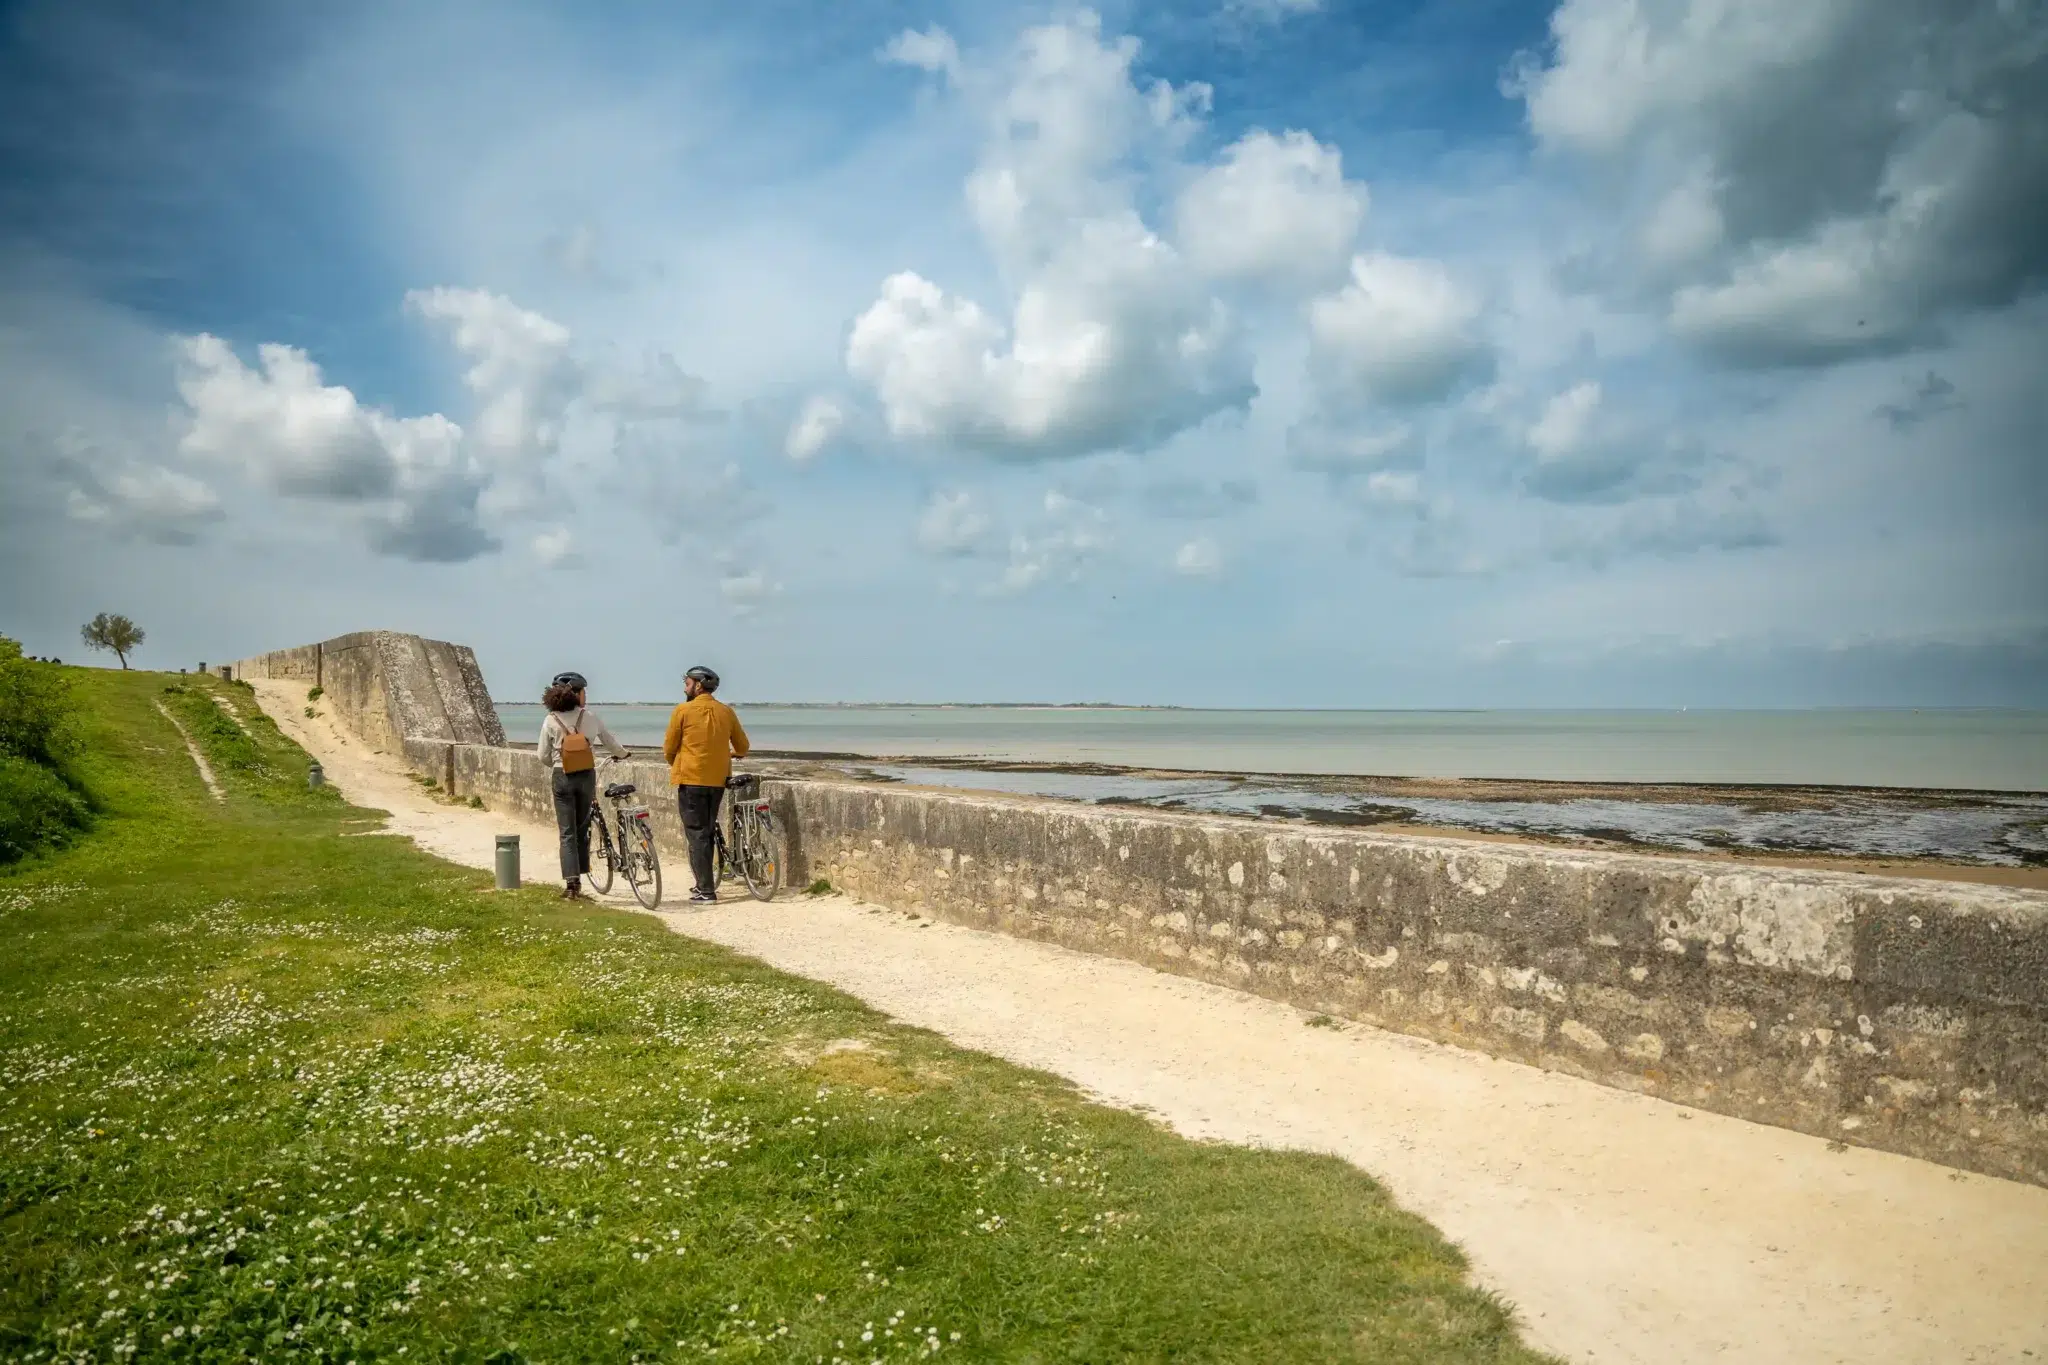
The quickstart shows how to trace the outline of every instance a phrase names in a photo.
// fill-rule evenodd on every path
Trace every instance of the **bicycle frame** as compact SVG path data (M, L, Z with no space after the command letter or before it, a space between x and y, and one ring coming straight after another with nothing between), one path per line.
M593 822L598 828L598 837L607 841L613 856L613 871L623 871L637 898L651 909L660 899L660 875L649 809L636 793L629 804L607 795L604 789L613 784L602 782L593 810Z

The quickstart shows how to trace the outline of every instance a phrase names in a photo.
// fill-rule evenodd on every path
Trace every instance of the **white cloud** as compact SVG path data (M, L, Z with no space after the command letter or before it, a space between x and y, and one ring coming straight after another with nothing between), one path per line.
M1007 321L912 270L892 275L852 329L845 356L848 373L874 389L890 434L901 440L970 448L1002 457L1030 460L1153 445L1221 410L1246 405L1254 392L1249 359L1230 316L1181 253L1146 225L1135 204L1131 167L1171 157L1206 100L1206 90L1157 83L1142 91L1131 79L1136 40L1103 41L1098 18L1085 12L1072 22L1029 29L999 71L969 73L992 129L989 144L966 186L967 200L987 247L1015 288ZM928 33L911 46L924 53L934 41Z
M956 41L945 30L934 24L922 32L907 30L898 34L886 44L881 54L884 60L956 78L963 69Z
M1342 477L1387 468L1407 468L1420 464L1425 456L1419 431L1407 424L1385 427L1330 425L1313 421L1296 425L1288 434L1288 461L1298 468Z
M395 465L380 433L375 414L362 408L349 388L325 385L319 369L302 350L275 343L258 347L259 369L249 369L222 339L205 334L178 339L181 365L177 385L191 417L179 444L186 455L234 465L281 493L358 501L387 494L395 484Z
M1350 283L1337 292L1316 299L1309 307L1310 363L1322 392L1336 404L1412 405L1436 401L1484 369L1489 351L1477 328L1482 306L1475 295L1457 282L1441 263L1374 252L1353 258Z
M1183 543L1175 553L1173 564L1174 571L1182 576L1213 578L1220 574L1222 567L1222 555L1214 539L1199 537Z
M101 527L118 535L173 545L192 544L205 527L224 518L219 496L202 481L159 465L131 465L102 480L81 464L70 465L73 481L65 500L70 518Z
M915 534L916 544L927 553L944 556L960 556L972 554L988 547L995 533L994 523L973 494L963 490L940 490L933 495L918 519Z
M568 408L583 392L585 372L570 352L571 334L564 326L485 290L438 287L407 294L406 305L424 318L448 325L455 348L472 362L463 379L479 404L470 426L470 439L511 489L507 504L519 510L539 499L540 468L558 451Z
M560 569L581 567L585 562L583 556L577 550L573 533L565 527L552 527L537 534L530 540L530 547L537 561L545 568Z
M418 315L446 327L456 350L470 363L463 377L477 410L466 426L439 414L403 418L361 404L349 388L327 384L306 352L276 343L258 347L259 368L247 367L224 341L209 335L180 338L178 387L188 412L180 449L185 455L235 465L264 486L287 495L354 504L369 542L380 551L427 562L463 560L497 547L489 523L545 512L564 501L562 489L549 487L574 412L601 422L614 450L659 466L661 453L691 451L694 475L696 446L683 429L704 416L704 383L661 352L634 366L588 363L574 354L566 327L488 291L436 288L408 293L406 306ZM695 516L750 520L749 488L730 465L691 490ZM568 563L574 556L553 551L555 532L544 528L529 542L544 563Z
M1362 485L1361 494L1365 501L1376 505L1405 507L1418 506L1423 500L1419 473L1412 470L1376 470L1367 476Z
M1641 417L1615 412L1606 404L1601 384L1587 380L1554 394L1526 432L1526 443L1536 457L1525 486L1539 497L1558 502L1623 502L1650 496L1684 493L1698 486L1715 460L1697 440L1656 430Z
M1737 365L1815 363L1918 343L1959 312L2010 303L2048 274L2048 86L2039 69L2048 44L2048 12L2033 4L1960 4L1950 0L1820 0L1789 6L1766 0L1563 0L1552 17L1553 56L1526 60L1509 89L1526 100L1530 126L1544 146L1598 163L1605 183L1620 186L1635 258L1670 296L1669 325L1680 338Z
M718 580L719 592L733 616L744 618L755 614L782 591L781 585L770 580L759 569L733 570L726 571Z
M1195 268L1214 278L1277 282L1311 289L1341 276L1367 208L1365 186L1344 180L1340 151L1299 130L1277 136L1256 129L1226 149L1220 162L1197 175L1182 191L1175 207L1175 238Z
M820 395L807 400L790 426L785 439L784 450L788 457L799 462L807 462L824 450L838 435L846 423L847 415L840 403L831 397Z
M1601 403L1603 390L1597 382L1583 382L1554 396L1546 405L1541 415L1528 431L1528 442L1543 459L1554 459L1566 456L1576 451L1583 445L1592 420Z
M1089 563L1110 546L1106 514L1099 508L1052 489L1044 497L1045 526L1038 534L1018 534L1011 538L1009 563L991 591L1001 594L1021 593L1046 582L1078 582Z

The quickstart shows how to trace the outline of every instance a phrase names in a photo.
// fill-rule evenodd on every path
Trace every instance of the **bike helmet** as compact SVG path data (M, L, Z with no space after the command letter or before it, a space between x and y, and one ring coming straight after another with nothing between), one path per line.
M707 667L696 666L689 669L684 676L688 679L696 680L707 692L715 692L720 684L719 674Z
M555 676L551 685L566 686L579 691L587 688L587 680L579 673L572 671L566 671Z

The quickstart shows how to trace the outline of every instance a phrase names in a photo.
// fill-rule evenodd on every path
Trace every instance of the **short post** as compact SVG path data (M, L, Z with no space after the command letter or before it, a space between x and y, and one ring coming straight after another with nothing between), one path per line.
M515 889L520 886L520 836L516 834L498 834L496 838L495 871L495 885L498 890Z
M310 761L307 777L309 789L317 789L324 785L324 770L318 760Z

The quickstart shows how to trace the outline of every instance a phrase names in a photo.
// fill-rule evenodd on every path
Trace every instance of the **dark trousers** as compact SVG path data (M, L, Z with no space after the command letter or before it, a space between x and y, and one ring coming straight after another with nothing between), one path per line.
M560 861L562 878L566 882L589 872L591 855L590 840L591 819L597 792L596 772L588 771L571 774L556 768L552 776L552 792L560 839Z
M703 786L685 785L677 788L679 816L685 833L696 890L707 895L715 892L712 836L725 790L722 786Z

